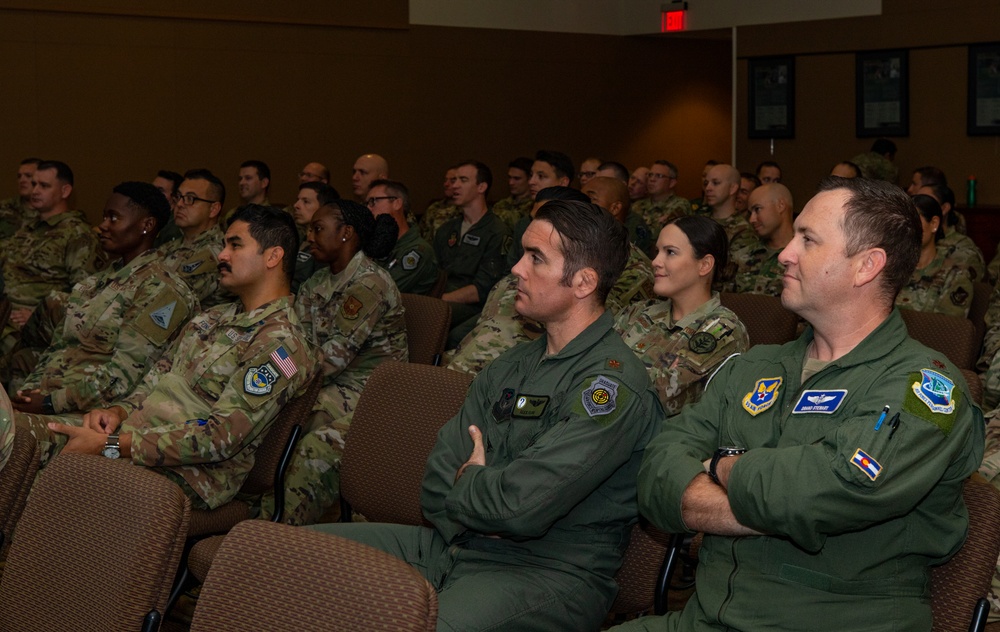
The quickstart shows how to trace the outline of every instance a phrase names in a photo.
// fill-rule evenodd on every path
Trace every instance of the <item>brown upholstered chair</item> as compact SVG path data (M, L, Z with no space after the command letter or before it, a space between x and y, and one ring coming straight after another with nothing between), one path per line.
M960 369L969 387L969 393L972 399L977 405L982 406L984 389L982 378L975 372L969 369Z
M103 632L111 630L157 630L187 535L190 502L178 486L150 469L135 466L125 460L114 460L92 455L62 454L51 461L30 494L0 581L0 629L24 632L60 630Z
M987 595L997 564L1000 550L1000 492L982 479L975 475L964 483L963 494L969 513L969 529L966 541L957 554L945 564L931 570L931 603L933 615L932 632L964 632L970 629L970 620L979 600Z
M439 268L438 277L429 295L434 298L440 298L445 291L448 275L447 271Z
M644 521L640 521L632 529L630 541L625 553L622 565L615 577L619 590L608 616L627 615L650 612L655 609L662 615L661 600L665 599L662 582L672 574L674 564L670 563L668 554L671 550L672 537Z
M438 365L446 344L450 325L451 308L448 303L437 298L414 294L402 293L402 300L406 324L409 360L412 363Z
M325 632L329 630L345 630L434 632L436 625L438 605L436 592L418 572L401 560L364 544L306 529L261 521L248 521L238 525L225 537L203 587L192 621L191 632L242 632L246 630L268 630L278 632Z
M0 474L0 547L8 546L14 529L24 509L28 494L40 464L40 450L34 437L29 432L16 432L10 457Z
M749 338L750 346L761 344L782 344L795 339L799 320L795 314L783 307L779 298L757 294L723 292L720 296L722 305L732 310L746 327Z
M969 319L943 314L906 309L899 309L910 336L919 342L943 354L960 369L974 369L981 345L976 339L975 327Z
M981 348L986 331L985 315L988 309L991 298L994 292L994 287L988 283L978 281L973 284L974 288L968 318L972 322L975 329L977 343Z

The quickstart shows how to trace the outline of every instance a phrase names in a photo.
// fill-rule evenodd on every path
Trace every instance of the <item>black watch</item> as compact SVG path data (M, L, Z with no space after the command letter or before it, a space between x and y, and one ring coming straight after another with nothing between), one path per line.
M721 484L717 475L717 466L720 460L727 457L736 456L744 454L747 450L743 448L731 446L718 447L713 456L710 465L708 473L711 479L717 484L721 485Z
M54 407L51 395L50 394L43 397L42 408L42 414L47 415L54 415L55 413Z

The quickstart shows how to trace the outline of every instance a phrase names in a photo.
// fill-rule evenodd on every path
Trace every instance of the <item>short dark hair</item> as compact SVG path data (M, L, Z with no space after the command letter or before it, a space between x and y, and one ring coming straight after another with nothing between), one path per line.
M625 267L630 249L627 229L606 210L592 203L562 200L552 200L543 205L536 214L534 221L545 221L550 223L559 235L564 262L562 284L569 286L576 272L585 268L594 268L598 277L596 295L599 302L603 304Z
M175 193L177 189L184 180L184 176L176 172L168 170L160 170L156 173L158 177L171 181L173 185L173 190Z
M894 142L886 138L877 138L872 145L870 151L877 154L882 155L888 154L893 159L898 149Z
M390 254L397 240L399 228L395 220L391 216L383 214L376 217L372 215L368 208L352 200L337 199L324 206L339 210L344 218L344 223L354 228L359 238L361 249L367 256L373 259L383 259Z
M845 190L850 195L844 207L845 212L841 227L845 238L845 255L849 257L869 248L880 248L886 252L886 262L882 282L883 295L892 303L913 272L920 256L922 229L917 210L911 198L900 188L890 183L862 178L851 179L828 176L820 182L819 192Z
M538 191L535 198L535 203L546 201L557 200L585 202L590 202L590 198L580 190L570 187L557 185L545 188Z
M308 189L316 191L319 206L323 206L336 199L341 198L336 189L328 184L316 181L312 182L306 182L299 185L298 190Z
M614 177L627 183L629 179L630 175L626 167L622 163L615 161L607 161L600 164L598 171L608 170L614 173Z
M271 172L269 167L265 162L257 160L248 160L243 162L240 166L241 169L250 167L255 168L260 179L266 179L270 180L271 176ZM266 190L269 187L265 187Z
M65 184L74 185L74 175L72 170L66 163L56 160L42 160L37 164L36 171L47 170L55 170L57 179Z
M572 160L564 153L556 151L546 150L539 150L535 156L535 161L539 161L544 162L552 166L557 176L561 178L564 177L572 181L576 174Z
M696 258L701 259L708 255L712 255L715 261L713 269L713 283L721 278L727 269L728 262L729 242L726 232L718 222L706 216L684 216L667 223L676 225L685 235L691 244Z
M217 199L219 203L224 205L226 196L225 186L222 181L209 170L202 168L187 170L184 174L184 180L206 180L210 185L211 195Z
M939 219L939 225L935 235L935 242L944 237L943 212L941 206L936 199L931 196L923 194L917 194L911 198L917 210L924 220L929 222L936 217Z
M779 173L779 182L780 178L781 167L777 162L773 161L761 161L756 168L755 172L758 177L762 169L766 167L772 167L778 169Z
M529 176L530 176L533 163L533 159L526 157L517 157L508 164L508 168L515 168L520 170Z
M127 181L119 184L113 188L113 193L122 195L128 198L128 205L133 208L142 210L154 218L156 224L153 230L153 236L156 236L170 218L170 204L167 199L156 187L149 183L133 181Z
M485 183L488 185L484 195L488 195L493 181L492 173L489 167L483 163L472 159L459 162L455 168L460 168L464 166L473 166L476 170L476 184Z
M282 265L283 270L290 285L292 281L299 245L298 230L291 215L277 207L260 205L251 203L238 208L228 222L227 227L238 221L247 222L250 235L259 245L259 253L263 253L265 249L278 246L284 250Z
M843 165L847 166L853 170L856 178L859 177L863 177L863 173L859 165L851 161L846 160L838 162L835 166Z
M947 187L947 179L945 173L939 168L930 165L919 167L913 171L920 175L922 186L931 186L935 184L941 184Z
M33 157L29 157L24 159L20 161L20 165L24 165L31 164L37 165L41 163L43 159Z
M761 181L755 174L748 172L741 172L740 175L741 179L746 179L751 180L754 184L756 188L762 185Z
M662 160L655 160L653 164L656 165L666 166L672 174L671 178L672 177L676 179L679 173L677 167L670 161L660 159Z
M402 209L404 214L410 212L410 197L408 189L403 183L397 181L386 179L376 179L370 183L369 191L377 186L381 186L385 187L387 192L394 196L398 197L402 203Z

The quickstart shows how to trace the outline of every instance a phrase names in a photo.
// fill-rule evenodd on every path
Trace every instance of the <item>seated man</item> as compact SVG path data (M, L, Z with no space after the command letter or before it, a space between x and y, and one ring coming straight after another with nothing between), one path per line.
M61 450L130 459L134 464L152 467L182 487L196 509L214 508L234 498L253 465L255 453L279 410L309 382L316 369L315 351L305 339L291 304L290 285L298 239L291 215L249 204L235 214L226 233L224 249L219 253L220 284L240 298L237 302L215 307L193 318L182 331L178 341L165 353L131 395L112 404L110 408L92 410L81 418L16 415L17 430L31 431L41 445L43 464Z
M375 218L385 214L394 220L398 229L398 235L394 246L388 256L378 260L379 265L388 271L399 292L430 295L436 284L439 272L435 253L431 245L421 237L419 230L410 226L406 219L410 212L410 198L408 188L400 182L390 180L380 179L372 182L369 197L365 204Z
M794 235L793 222L794 213L791 193L782 183L771 183L755 188L748 197L749 221L758 238L752 241L745 241L741 247L731 251L736 276L732 281L732 292L763 294L778 297L782 293L784 268L778 261L778 256Z
M525 255L513 269L519 281L516 309L546 326L546 333L537 340L517 346L493 362L473 383L460 413L443 426L426 466L421 497L423 512L432 527L371 524L322 525L315 528L382 548L412 564L439 592L438 629L470 631L481 630L597 630L618 592L614 578L637 517L634 482L644 446L658 428L664 414L642 364L617 336L603 301L624 266L628 246L625 228L605 211L589 203L554 201L541 208L523 236Z
M779 258L787 270L781 302L813 325L798 340L781 346L758 346L721 367L699 402L676 415L647 449L639 477L639 507L652 523L668 532L701 531L706 533L699 557L696 597L682 610L625 624L617 630L795 630L811 628L857 630L931 630L929 567L946 562L962 545L969 520L962 496L963 480L978 468L984 451L984 423L959 371L942 355L913 341L892 301L916 265L922 229L914 206L903 191L885 182L831 177L821 183L820 190L795 221L795 236Z

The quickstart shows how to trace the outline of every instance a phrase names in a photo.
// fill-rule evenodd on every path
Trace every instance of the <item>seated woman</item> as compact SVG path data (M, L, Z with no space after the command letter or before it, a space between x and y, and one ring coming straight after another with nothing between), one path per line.
M307 230L313 256L320 265L326 264L305 281L298 292L294 307L308 337L322 352L323 387L287 472L285 509L286 521L295 524L312 524L339 500L339 464L346 434L354 408L368 378L378 364L385 360L408 361L408 351L402 300L392 277L373 260L387 256L394 246L398 228L391 216L383 215L375 218L367 208L353 201L338 199L321 206L312 217ZM273 498L267 497L262 508L266 516L273 512Z
M744 326L733 312L721 305L718 293L710 291L714 278L726 265L728 257L728 241L725 231L716 221L704 216L688 216L674 220L661 230L656 244L657 254L652 262L655 294L663 298L633 304L618 314L615 327L625 342L645 364L654 387L668 416L676 415L684 405L698 400L712 374L726 359L747 349L750 342Z
M896 299L896 305L901 308L966 317L970 308L973 290L973 281L966 266L960 264L947 256L946 249L937 247L937 243L944 235L942 211L940 204L932 197L927 195L915 195L912 199L918 210L923 228L921 253L916 268L907 284L903 287Z

